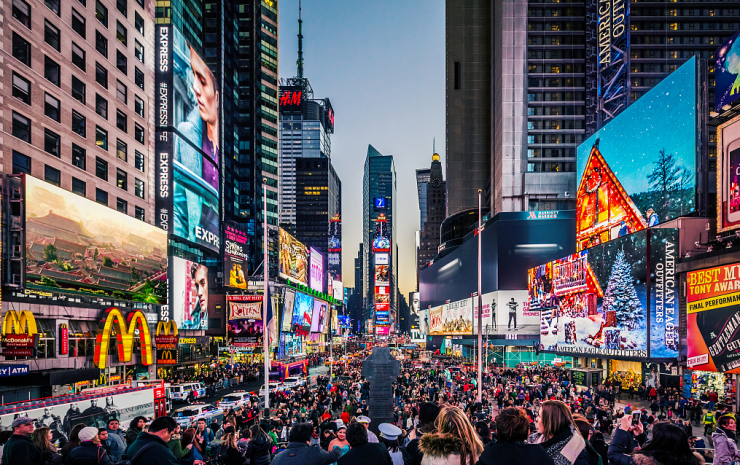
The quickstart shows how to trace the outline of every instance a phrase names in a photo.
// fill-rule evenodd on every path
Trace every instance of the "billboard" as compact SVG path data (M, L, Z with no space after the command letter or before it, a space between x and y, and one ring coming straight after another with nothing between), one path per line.
M303 88L299 86L280 86L279 99L279 107L280 111L301 111L301 105L303 100L304 94L302 94Z
M678 280L676 274L676 262L679 255L677 230L672 228L651 228L649 232L650 268L650 358L677 358L679 354L679 307Z
M279 228L279 243L280 247L279 254L279 273L280 277L308 286L308 275L309 259L308 250L305 245L298 241L284 229Z
M69 291L113 298L160 304L167 304L167 234L161 229L38 179L25 175L26 245L26 287L57 291Z
M290 332L291 330L295 300L296 291L292 289L285 287L284 306L281 327L281 331L286 332Z
M390 232L388 228L387 220L384 214L382 212L376 220L376 227L373 239L372 250L374 252L390 252L391 245Z
M292 322L293 330L297 335L306 335L309 333L311 326L314 303L314 299L312 296L300 292L296 292L295 299L295 305Z
M209 285L208 268L204 265L174 256L172 260L171 281L170 287L171 291L171 314L179 329L189 329L193 330L208 329L208 291Z
M723 106L730 104L740 97L740 87L735 83L740 75L740 45L737 40L740 32L738 32L725 42L714 54L716 58L715 65L715 112L721 112Z
M740 308L740 264L735 263L728 265L688 272L686 277L687 331L687 366L694 370L710 371L730 373L740 373Z
M311 246L310 251L310 287L316 291L323 292L323 274L324 266L323 255Z
M539 333L540 321L540 312L529 308L528 292L525 289L520 291L500 291L496 292L491 302L491 306L492 312L495 317L495 328L497 334L509 334L513 333L524 334L531 334L535 335ZM484 313L486 308L484 298ZM477 321L474 321L474 326L477 326ZM498 307L498 311L494 310Z
M323 332L326 322L327 315L328 309L328 303L324 301L318 299L314 299L314 302L312 315L310 328L311 332L316 333Z
M339 327L343 329L347 329L351 328L351 321L350 316L340 315L336 318L338 319Z
M246 233L235 225L229 223L224 230L224 255L223 259L224 265L224 276L228 276L228 281L225 282L225 286L243 289L247 288L246 274L248 257L247 252L248 239Z
M220 122L220 94L215 76L178 30L171 25L156 25L156 54L158 62L155 68L156 102L157 116L155 120L157 135L155 143L156 157L155 175L157 180L157 186L155 198L156 224L175 236L216 252L220 252L219 210Z
M736 117L717 128L717 143L718 149L717 172L717 233L737 229L740 225L740 117Z
M388 326L376 326L376 335L379 336L388 336L390 333L390 327Z
M460 301L453 302L431 309L430 308L429 331L429 335L473 335L472 310L472 299L468 298Z
M382 285L386 286L389 285L389 265L375 265L375 270L374 277L376 285Z
M342 282L334 280L332 284L332 289L333 297L335 300L342 301L344 300L344 287Z
M576 226L577 249L582 250L695 211L696 161L697 148L696 137L696 59L692 58L680 67L578 147L577 162L577 177L580 181L577 193Z

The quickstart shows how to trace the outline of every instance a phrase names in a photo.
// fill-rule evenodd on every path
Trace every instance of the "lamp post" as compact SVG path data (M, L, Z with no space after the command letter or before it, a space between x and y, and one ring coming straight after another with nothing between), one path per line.
M264 248L263 269L264 283L263 306L263 355L264 367L265 389L265 409L269 409L269 334L267 330L267 323L269 299L269 251L266 200L266 187L267 183L266 178L263 178L263 240Z
M482 269L481 250L482 241L481 240L481 210L482 192L480 188L478 191L478 229L477 233L478 237L478 301L478 365L477 396L477 402L482 402L482 296L481 273Z

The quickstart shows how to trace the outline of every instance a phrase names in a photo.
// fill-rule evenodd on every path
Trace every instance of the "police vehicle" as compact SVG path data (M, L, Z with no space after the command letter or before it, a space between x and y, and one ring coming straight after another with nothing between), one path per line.
M205 420L207 425L210 425L215 418L221 423L223 419L224 410L211 404L199 403L195 403L188 406L176 410L172 413L172 417L176 420L181 427L186 428L197 423L201 418Z

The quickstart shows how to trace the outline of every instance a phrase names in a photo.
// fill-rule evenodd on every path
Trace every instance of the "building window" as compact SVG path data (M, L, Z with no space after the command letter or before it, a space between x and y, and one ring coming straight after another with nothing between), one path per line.
M117 50L116 55L116 65L119 70L125 75L127 74L127 57L119 50Z
M145 1L143 0L136 0L140 7L141 6L143 9L145 6Z
M47 93L45 95L45 108L44 106L45 115L50 118L57 122L61 121L60 120L60 101L51 95Z
M108 88L108 72L106 68L102 65L96 62L96 82L106 89Z
M44 150L49 153L59 158L61 157L60 144L60 136L49 129L45 129L45 133Z
M17 59L26 65L30 67L31 65L31 48L30 43L14 32L13 31L12 48L13 57Z
M144 101L139 96L135 96L135 113L141 117L143 118L144 116Z
M126 200L119 198L117 198L117 210L120 212L127 214L128 210L128 205Z
M45 42L55 49L55 50L60 51L60 30L55 26L46 20L45 19L44 38Z
M60 85L60 68L59 64L54 61L47 56L45 56L45 62L44 77L48 80L54 84L59 87Z
M117 110L117 115L116 122L117 128L124 132L127 132L127 117L124 113L119 110L118 112Z
M96 176L106 181L108 180L108 162L103 159L99 157L96 157Z
M81 15L72 7L72 29L79 34L82 38L86 38L86 22L85 18Z
M138 32L143 36L145 32L144 28L145 22L144 24L144 19L137 13L139 12L135 12L135 27Z
M59 0L45 0L45 5L58 16L60 15L60 4Z
M107 120L108 114L108 101L104 98L98 94L96 94L96 113L100 116Z
M13 119L13 123L12 132L13 136L18 138L28 143L31 143L31 124L30 119L14 111L12 115Z
M138 42L138 40L135 40L135 55L138 60L142 63L144 63L144 49L143 45Z
M96 202L100 203L107 206L108 204L108 193L102 189L96 188Z
M77 167L86 172L86 150L80 147L75 144L72 144L72 162L73 166Z
M71 91L73 98L84 104L86 103L86 84L76 77L72 75L72 80Z
M127 190L127 173L121 169L117 169L117 177L116 184L118 188L125 190Z
M99 0L96 0L96 9L95 16L98 21L107 28L108 26L108 8L101 4Z
M137 178L135 178L135 195L140 198L143 199L145 198L145 194L144 181Z
M14 97L27 104L27 105L31 105L31 95L30 82L21 76L13 72L12 83L13 87L12 92L13 97Z
M144 132L144 128L138 124L135 124L135 138L139 143L144 144L144 138L145 140Z
M72 180L72 192L82 196L85 197L86 195L86 183L83 181L77 178L73 177Z
M142 90L144 90L144 73L140 69L135 67L135 84Z
M96 145L104 150L108 150L108 132L100 127L96 125Z
M127 144L121 140L117 138L117 156L118 158L124 160L122 161L127 161Z
M116 36L120 43L121 42L125 47L127 44L127 30L124 25L117 21Z
M20 173L31 174L31 158L18 152L13 151L13 174L22 174Z
M12 0L12 16L28 28L31 29L31 8L29 4L23 0Z
M117 80L117 99L126 105L127 101L127 88L121 81Z
M144 156L141 152L137 151L135 151L135 168L143 173L145 168L144 165Z
M72 43L72 60L73 64L85 72L85 51L78 46L74 43Z
M107 58L108 56L108 40L101 32L96 30L96 50L100 53Z
M118 11L122 13L125 17L127 14L127 0L117 0L116 4L117 6Z
M61 181L61 173L59 170L52 167L46 164L45 169L45 181L60 187Z
M86 7L86 0L78 0L79 3L85 7Z
M135 216L138 220L145 221L145 210L142 208L138 206L135 206Z
M86 136L86 118L74 110L72 113L72 131L77 134L85 138Z

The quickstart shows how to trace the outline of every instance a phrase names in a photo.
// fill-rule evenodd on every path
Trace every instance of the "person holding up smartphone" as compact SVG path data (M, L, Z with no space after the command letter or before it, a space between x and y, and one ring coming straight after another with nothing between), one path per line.
M666 422L659 422L654 425L652 439L648 444L642 423L638 420L637 424L633 425L633 415L623 417L620 421L620 427L616 431L608 450L608 457L610 465L634 465L647 463L660 464L672 464L679 463L687 465L700 465L705 462L700 455L692 452L689 446L688 437L683 429L677 425ZM634 438L641 448L635 451Z

